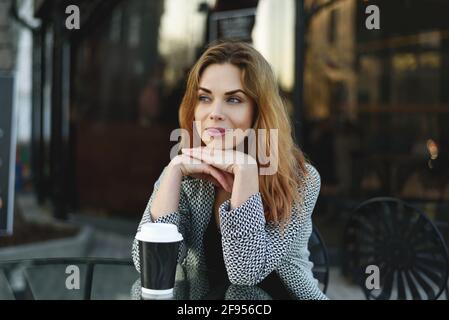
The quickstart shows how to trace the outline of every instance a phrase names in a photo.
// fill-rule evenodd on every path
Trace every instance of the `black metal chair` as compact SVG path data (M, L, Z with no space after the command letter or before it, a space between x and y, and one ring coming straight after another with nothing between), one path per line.
M322 238L315 225L313 225L312 233L308 244L308 248L310 255L309 259L314 265L312 271L315 278L319 281L320 287L323 293L326 293L328 287L329 277L329 262L327 248Z
M418 300L431 300L438 299L446 287L449 267L448 250L442 236L431 220L420 210L398 199L382 197L371 199L359 205L353 212L350 217L344 233L344 243L343 268L361 287L367 299L380 300L405 300L409 299ZM367 270L368 265L376 265L379 269L379 288L367 288L366 282L370 274Z

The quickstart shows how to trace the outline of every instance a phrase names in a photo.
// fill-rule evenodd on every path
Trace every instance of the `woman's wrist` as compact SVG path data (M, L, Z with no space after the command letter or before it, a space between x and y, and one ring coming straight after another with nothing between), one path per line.
M178 159L178 157L174 157L167 166L167 172L171 175L177 175L181 177L182 179L183 174L182 169L182 165Z
M178 211L179 195L181 186L182 176L183 176L179 166L170 164L165 168L164 175L160 184L160 187L158 191L150 209L152 220L156 220L162 216L166 215L170 213Z
M235 209L245 202L249 197L259 192L259 182L258 169L257 165L237 165L234 170L234 184L232 192L231 201L231 209Z
M177 164L169 164L166 169L165 179L163 180L167 180L170 185L174 186L178 186L182 183L183 173L181 169L181 165Z
M235 176L258 176L258 168L257 164L238 164L234 165L232 172L234 175Z

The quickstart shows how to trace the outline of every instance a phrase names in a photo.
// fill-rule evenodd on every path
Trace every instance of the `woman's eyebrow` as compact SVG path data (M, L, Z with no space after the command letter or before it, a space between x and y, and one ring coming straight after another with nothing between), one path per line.
M244 95L248 95L241 89L237 89L235 90L229 91L224 94L225 95L232 95L239 92L243 93ZM203 87L199 87L199 91L200 90L204 91L210 94L212 94L212 91Z
M243 90L239 89L235 89L237 90L233 90L225 93L225 95L232 95L239 92L243 93L245 96L246 94Z
M210 94L212 93L212 91L208 89L201 87L199 87L199 90L202 90Z

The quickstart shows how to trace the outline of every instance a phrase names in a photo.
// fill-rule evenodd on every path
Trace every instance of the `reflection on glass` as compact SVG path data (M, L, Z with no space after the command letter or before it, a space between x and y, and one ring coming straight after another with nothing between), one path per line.
M256 17L256 23L253 32L253 40L255 48L261 52L270 63L279 80L279 83L282 89L289 92L293 90L294 80L294 52L295 34L294 30L295 26L294 14L295 10L295 4L293 0L275 1L277 0L260 0L257 8Z
M201 1L163 0L133 0L118 3L107 17L75 45L72 77L71 116L75 145L77 196L81 210L87 209L91 212L113 214L138 218L142 211L142 202L147 197L148 191L168 161L171 147L170 132L178 126L177 114L187 70L192 65L204 38L205 14L197 11Z
M306 54L304 123L305 149L310 158L316 165L322 179L322 195L317 204L320 214L317 223L324 234L335 234L335 239L339 239L340 235L336 230L342 230L344 225L343 214L351 210L357 202L377 196L388 196L402 198L424 208L433 208L429 213L437 219L444 219L444 213L449 203L449 172L444 164L449 160L449 133L447 124L449 119L449 101L447 92L449 75L449 42L443 26L434 21L431 29L415 23L407 23L407 27L394 23L395 31L370 32L364 28L364 12L366 4L355 0L342 2L323 10L312 18L307 36L308 49ZM408 8L411 15L417 15L424 9L417 3ZM382 21L395 21L389 10L382 10ZM448 4L439 3L433 9L447 10ZM335 227L336 216L341 217L341 229ZM333 219L326 231L326 216ZM338 247L340 240L334 240L328 245ZM381 3L385 7L395 4L386 1ZM314 1L306 1L306 5L311 5ZM337 9L338 15L332 14Z
M178 265L175 284L174 291L172 296L158 296L142 295L140 278L135 281L131 288L130 295L132 300L219 300L272 300L270 295L258 286L241 286L228 283L224 285L210 285L207 275L208 271L199 269L194 267L186 267Z

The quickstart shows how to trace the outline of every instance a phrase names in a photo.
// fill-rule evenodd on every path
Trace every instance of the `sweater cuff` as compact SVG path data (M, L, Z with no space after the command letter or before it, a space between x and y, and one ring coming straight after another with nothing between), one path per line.
M155 220L154 221L152 217L152 222L155 223L167 223L174 224L179 227L180 217L179 212L174 212L167 215L162 216Z
M221 232L224 236L228 235L234 237L244 237L264 230L265 224L265 220L262 200L260 192L257 193L249 197L245 202L235 209L231 210L230 200L225 201L219 208L220 219L221 223Z

